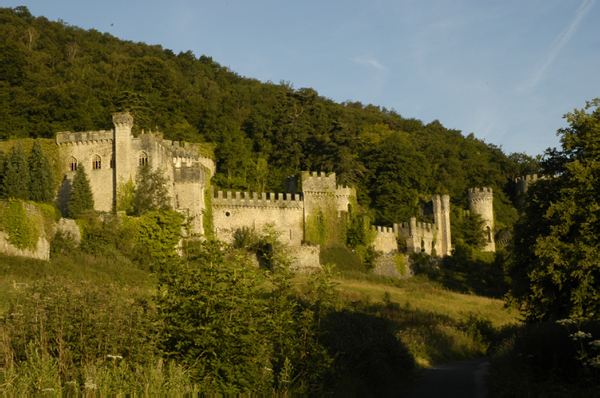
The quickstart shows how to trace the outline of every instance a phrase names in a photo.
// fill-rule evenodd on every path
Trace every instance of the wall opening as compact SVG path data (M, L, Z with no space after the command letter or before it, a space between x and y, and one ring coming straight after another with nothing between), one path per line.
M93 170L97 170L101 169L101 160L100 156L96 155L95 155L92 160L92 168Z
M148 156L145 152L141 152L139 156L139 166L143 166L147 164L148 164Z
M69 160L69 170L72 171L76 171L77 169L77 159L73 157L72 156Z

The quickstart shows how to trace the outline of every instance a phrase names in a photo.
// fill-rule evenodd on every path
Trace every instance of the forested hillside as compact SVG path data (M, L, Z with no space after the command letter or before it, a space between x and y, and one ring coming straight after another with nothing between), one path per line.
M448 193L457 210L466 207L465 190L469 187L486 186L494 188L497 225L500 229L515 222L516 214L511 198L513 178L536 170L536 161L522 154L506 154L498 147L447 128L437 121L427 124L415 119L403 117L395 111L356 102L337 103L321 96L312 88L295 89L290 82L273 83L242 77L207 56L196 57L191 51L177 54L160 46L121 40L106 33L80 28L34 16L24 7L0 9L0 94L1 108L0 139L33 137L53 138L58 131L86 131L112 128L111 113L126 110L134 115L134 132L159 131L172 140L212 143L219 168L213 182L219 187L255 191L282 191L284 178L302 170L336 172L340 183L357 186L360 205L380 224L407 221L411 215L423 217L421 204L433 193Z

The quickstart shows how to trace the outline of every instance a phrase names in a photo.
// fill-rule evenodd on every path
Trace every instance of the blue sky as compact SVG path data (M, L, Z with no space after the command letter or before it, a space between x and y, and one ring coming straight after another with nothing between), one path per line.
M404 117L414 117L427 123L437 118L446 127L456 129L502 147L505 152L524 152L535 155L559 144L556 130L567 125L562 115L600 95L600 2L596 0L411 1L389 0L356 1L318 0L239 1L233 0L207 1L198 0L144 1L31 0L13 1L0 0L4 7L27 6L32 14L87 29L93 28L126 40L161 45L176 52L191 50L196 56L207 55L241 75L275 83L286 80L296 88L310 87L337 102L351 100L393 109Z

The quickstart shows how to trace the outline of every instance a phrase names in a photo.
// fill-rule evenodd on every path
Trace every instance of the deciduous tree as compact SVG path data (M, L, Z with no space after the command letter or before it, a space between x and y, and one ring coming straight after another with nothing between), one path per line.
M515 235L511 261L508 271L512 284L509 296L510 302L520 309L527 320L538 321L571 317L599 317L600 311L600 211L600 99L588 103L585 109L564 115L570 126L557 131L561 138L562 150L548 150L543 164L546 172L557 174L538 181L530 187L525 200L524 213L515 227Z

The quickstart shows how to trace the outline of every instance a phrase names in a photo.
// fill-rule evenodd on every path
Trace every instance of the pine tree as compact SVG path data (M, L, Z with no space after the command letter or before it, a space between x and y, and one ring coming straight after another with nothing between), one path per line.
M30 199L37 202L43 202L48 203L52 202L55 196L54 185L54 175L51 163L49 158L43 150L39 139L34 143L29 160L29 170L31 182L29 187Z
M73 186L68 204L69 206L69 218L78 218L85 210L94 210L94 204L93 195L87 175L83 166L84 165L79 164L73 182Z
M29 198L29 188L30 178L27 158L23 150L20 140L17 145L12 147L9 155L6 161L4 169L4 174L2 184L2 192L4 198L10 198L28 200Z

